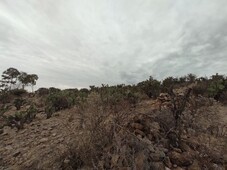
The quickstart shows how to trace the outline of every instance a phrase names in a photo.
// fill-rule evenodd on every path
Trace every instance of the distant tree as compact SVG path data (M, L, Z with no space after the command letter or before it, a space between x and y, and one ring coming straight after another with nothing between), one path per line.
M29 82L28 78L28 74L25 72L21 72L20 77L19 75L18 79L22 85L22 89L26 88L24 87L27 86Z
M179 77L178 80L179 83L185 83L187 78L185 77L187 76L181 76L183 77Z
M36 81L38 80L38 76L35 74L28 74L25 72L21 72L20 76L18 78L22 85L23 90L25 87L26 86L31 86L32 90L33 93L33 88L35 84L36 86Z
M12 68L9 68L3 72L2 77L1 83L1 87L4 87L6 89L11 89L13 84L14 86L17 83L18 77L20 74L20 73L17 69L10 67Z
M36 82L38 79L39 78L38 75L34 74L30 74L29 77L30 82L28 83L31 85L32 91L33 93L34 87L36 84Z
M191 83L195 82L196 78L196 75L194 74L190 74L192 73L188 74L186 77L186 80Z

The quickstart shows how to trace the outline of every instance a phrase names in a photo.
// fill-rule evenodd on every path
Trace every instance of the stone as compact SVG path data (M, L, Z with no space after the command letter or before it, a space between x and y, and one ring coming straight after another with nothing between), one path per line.
M4 148L7 150L12 150L14 148L10 145L9 145Z
M163 148L163 152L167 154L169 151L167 148Z
M177 165L180 166L188 166L192 164L193 162L192 156L187 152L181 153L175 152L177 151L172 151L169 155L169 157L172 163Z
M158 122L152 122L150 129L151 127L151 129L160 130L160 127Z
M178 148L173 148L173 151L180 153L182 153L182 150Z
M181 150L185 152L189 152L191 150L189 146L184 142L180 142L180 146L179 146Z
M134 129L136 130L134 131L136 135L138 135L145 136L145 133L138 129Z
M172 165L174 166L172 167L177 168L177 165L175 164Z
M143 140L143 142L149 145L152 145L152 142L146 137L145 137L141 140Z
M143 125L142 125L138 123L132 123L131 126L132 127L136 129L142 130L144 128Z
M63 136L62 138L58 139L59 142L63 142L64 140Z
M54 137L58 134L55 133L53 133L52 136Z
M165 153L162 151L158 151L160 150L156 151L155 153L151 153L150 156L152 160L153 161L158 162L159 161L163 161L165 158Z
M65 159L64 162L64 164L69 164L70 160L69 159Z
M19 151L15 151L17 152L13 153L13 157L16 157L22 153Z
M48 138L43 138L39 141L42 143L49 141L48 140Z

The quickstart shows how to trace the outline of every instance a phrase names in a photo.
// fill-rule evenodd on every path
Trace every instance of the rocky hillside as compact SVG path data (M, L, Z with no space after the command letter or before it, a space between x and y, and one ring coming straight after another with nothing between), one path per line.
M119 102L109 104L111 100L108 98L108 103L103 104L102 96L96 93L90 93L84 102L67 107L68 106L64 98L57 102L60 107L55 110L48 116L49 111L45 104L48 99L39 93L23 95L19 98L25 100L18 110L15 104L15 96L6 104L1 104L1 123L5 125L1 128L0 141L0 169L20 170L43 169L123 169L136 169L140 170L144 169L165 170L171 169L182 170L203 170L207 169L222 170L227 169L227 106L217 102L213 99L201 96L197 96L190 94L187 97L187 89L175 90L173 94L161 93L157 99L151 99L145 98L135 102L123 100Z

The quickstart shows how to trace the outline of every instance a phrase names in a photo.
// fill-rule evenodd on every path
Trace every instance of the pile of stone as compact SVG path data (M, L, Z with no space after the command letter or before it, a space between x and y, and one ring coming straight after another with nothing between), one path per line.
M158 103L159 101L160 106L159 110L160 108L160 110L167 109L172 107L171 98L169 94L167 93L160 93L159 97L157 99Z

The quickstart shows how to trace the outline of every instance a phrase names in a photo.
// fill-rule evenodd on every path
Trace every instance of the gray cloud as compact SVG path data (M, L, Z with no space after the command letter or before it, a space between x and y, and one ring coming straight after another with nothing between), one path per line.
M151 75L157 78L162 79L167 76L178 76L190 73L194 73L200 75L209 75L219 72L223 74L227 73L227 68L225 64L227 61L227 23L226 19L227 15L227 0L214 1L198 0L146 0L142 1L136 0L124 0L108 1L104 0L90 1L69 0L65 1L61 0L40 0L20 1L9 0L0 2L0 72L9 67L15 67L21 70L38 74L40 78L37 86L54 86L62 88L73 87L87 87L90 85L99 85L103 83L113 84L120 83L136 83L147 78Z

